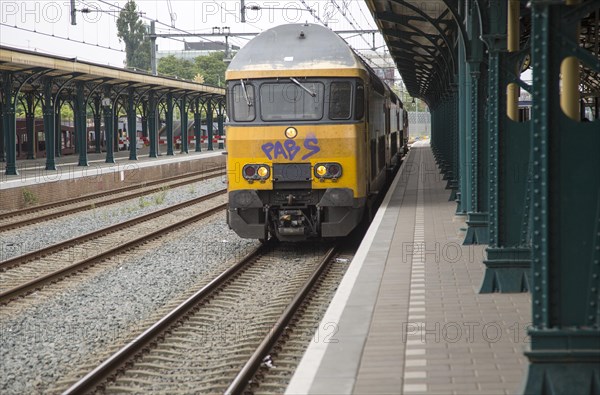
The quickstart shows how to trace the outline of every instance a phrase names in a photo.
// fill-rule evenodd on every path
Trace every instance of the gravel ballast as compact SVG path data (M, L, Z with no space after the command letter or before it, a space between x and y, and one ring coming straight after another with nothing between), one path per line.
M217 191L226 187L222 176L188 185L153 193L147 196L92 209L64 217L6 232L0 236L0 261L40 249L59 242L155 211L201 196Z
M105 349L125 333L135 332L136 325L171 300L190 290L191 285L211 275L227 261L244 255L257 246L257 241L240 239L235 233L227 228L224 214L219 214L208 220L178 232L176 236L157 241L158 248L148 249L115 266L114 270L108 270L88 279L48 300L25 309L16 317L3 318L0 327L0 394L42 393L47 391L60 378L85 363L90 354ZM186 194L173 189L164 204L173 204L201 193ZM221 178L203 183L201 195L222 188ZM68 218L60 221L63 225L54 225L65 234L68 222L83 225L86 221ZM117 221L124 220L120 211L113 208ZM92 213L84 213L90 223L94 222ZM50 231L39 229L36 237ZM205 184L213 182L213 190ZM141 332L144 328L139 327L136 332ZM192 189L188 186L182 190Z

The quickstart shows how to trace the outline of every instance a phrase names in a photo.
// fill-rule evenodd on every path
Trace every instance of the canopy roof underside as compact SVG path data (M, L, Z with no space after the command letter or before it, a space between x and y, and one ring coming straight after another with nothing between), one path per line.
M459 0L422 0L418 1L390 0L366 0L371 12L386 42L404 83L411 96L421 98L430 104L438 101L457 81L458 62L466 62L458 58L458 43L463 34L467 36L473 35L477 40L481 34L469 32L464 24L459 25L456 21L464 20L459 14L462 10L458 9ZM589 7L589 13L581 19L579 47L589 52L588 60L599 59L600 37L599 31L600 9L594 9L593 4ZM530 65L527 56L530 44L531 24L531 10L526 1L521 1L519 35L520 48L524 49L523 58L523 71ZM580 88L582 98L600 96L600 76L583 60L581 64L581 81ZM487 6L482 9L485 26ZM483 63L487 62L487 56L483 54ZM481 4L488 4L485 0Z
M451 11L443 1L433 0L418 2L409 2L393 0L368 0L367 2L384 38L409 93L413 96L425 99L432 95L440 95L453 80L453 74L456 67L455 50L456 40L458 33Z

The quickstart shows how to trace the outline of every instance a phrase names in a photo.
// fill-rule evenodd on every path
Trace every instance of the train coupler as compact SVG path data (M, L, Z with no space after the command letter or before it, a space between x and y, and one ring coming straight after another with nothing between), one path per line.
M305 216L301 209L286 209L284 210L279 210L278 213L277 228L278 233L284 236L300 236L305 235Z

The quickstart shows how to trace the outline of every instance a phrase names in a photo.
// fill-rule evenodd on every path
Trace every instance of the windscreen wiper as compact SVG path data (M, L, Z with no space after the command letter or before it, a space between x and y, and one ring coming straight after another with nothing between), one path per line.
M252 104L249 98L246 90L246 86L243 80L244 79L240 79L241 85L243 90L244 96L246 100L248 107L251 107L252 105Z
M317 96L316 95L316 93L310 90L293 77L290 77L290 80L301 88L313 97Z

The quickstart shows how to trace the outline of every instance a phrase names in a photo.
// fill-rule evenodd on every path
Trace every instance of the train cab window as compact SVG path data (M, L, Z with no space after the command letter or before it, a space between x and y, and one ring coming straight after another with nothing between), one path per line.
M319 82L312 82L295 80L295 82L263 83L260 88L260 105L261 117L263 121L285 121L320 120L323 115L323 107L324 85Z
M356 92L355 107L354 111L355 117L354 115L355 120L361 120L364 116L365 110L365 106L364 87L363 83L359 81L358 83L357 81Z
M351 112L351 103L352 87L350 82L345 81L343 82L332 82L330 86L329 115L329 119L336 120L349 119Z
M237 84L233 86L231 97L231 103L233 120L238 122L251 121L255 120L255 95L254 86L247 83L243 84Z

